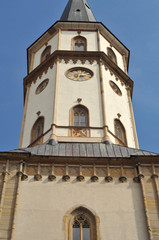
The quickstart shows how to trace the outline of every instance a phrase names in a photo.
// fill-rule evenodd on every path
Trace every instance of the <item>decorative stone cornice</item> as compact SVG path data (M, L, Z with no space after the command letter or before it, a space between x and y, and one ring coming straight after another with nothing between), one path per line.
M119 176L119 181L122 183L127 182L127 178L125 176L121 176L120 178Z
M65 175L61 178L66 182L70 181L70 176L69 175Z
M34 180L38 181L42 180L42 175L41 174L37 174L35 175L34 176Z
M158 175L154 173L151 177L152 179L156 179L155 178L157 179L159 176Z
M102 35L105 38L110 42L112 46L116 48L121 54L125 56L126 61L128 61L129 57L129 51L109 30L100 22L93 23L89 22L64 22L58 21L53 25L38 39L27 49L28 55L28 66L30 66L31 58L31 54L34 53L44 45L45 45L46 41L49 41L53 36L57 34L59 30L66 31L73 31L80 32L80 33L84 31L92 31L94 32L98 30Z
M138 177L140 180L144 178L144 175L143 174L139 174Z
M119 68L104 52L88 51L66 51L56 50L55 52L51 54L48 58L32 71L29 75L24 78L24 94L26 90L26 86L36 82L38 77L41 78L43 73L47 73L49 68L52 69L55 63L63 61L64 60L67 65L71 60L75 65L80 60L81 64L85 64L87 60L91 65L95 62L100 63L105 67L106 70L110 69L109 70L111 75L114 75L116 78L116 80L120 80L122 84L124 84L130 87L132 93L133 86L133 82L126 73Z
M23 181L28 179L28 175L23 173L21 177L22 182Z
M19 171L18 170L17 175L19 178L21 176L22 178L23 172Z
M77 181L81 182L84 181L85 177L82 175L78 175L77 177Z
M91 181L93 182L97 182L99 178L97 177L99 176L94 175L92 176L91 177Z
M4 176L9 175L11 174L7 171L6 171L2 172L3 177Z
M136 183L140 183L140 178L137 176L133 178L133 181Z
M113 177L109 175L110 176L106 176L105 179L106 182L112 182L113 181Z
M51 181L55 181L56 180L56 176L51 174L51 175L48 176L48 180Z

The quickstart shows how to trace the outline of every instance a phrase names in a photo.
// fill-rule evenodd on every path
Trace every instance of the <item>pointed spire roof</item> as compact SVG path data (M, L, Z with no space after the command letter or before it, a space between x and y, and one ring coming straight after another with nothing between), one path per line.
M96 20L91 10L89 4L88 6L87 0L69 0L62 15L60 20L63 21L78 21L91 22L95 22Z

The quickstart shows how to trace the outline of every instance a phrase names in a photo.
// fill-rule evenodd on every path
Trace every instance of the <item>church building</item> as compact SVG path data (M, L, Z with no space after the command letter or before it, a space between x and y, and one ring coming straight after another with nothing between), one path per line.
M24 80L24 110L18 149L0 153L0 240L150 240L159 240L159 155L139 149L132 104L133 80L128 76L129 58L129 50L103 23L96 21L88 2L84 0L69 0L59 21L55 23L27 49L28 73Z

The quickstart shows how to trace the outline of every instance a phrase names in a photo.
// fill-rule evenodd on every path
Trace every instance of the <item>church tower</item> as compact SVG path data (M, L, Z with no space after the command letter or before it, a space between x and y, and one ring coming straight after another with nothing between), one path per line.
M7 240L126 240L159 240L159 155L154 153L139 149L133 112L132 103L133 82L128 75L129 51L101 22L97 22L86 0L69 0L60 20L52 26L36 41L28 49L28 74L24 79L24 97L25 101L20 140L18 149L6 152L0 152L0 239Z
M56 140L59 142L101 142L108 141L112 143L135 148L138 148L138 143L132 105L132 100L133 82L128 75L129 50L101 23L97 22L86 0L70 0L67 5L60 19L35 42L28 48L28 74L24 80L25 105L19 147L26 147L49 142L51 140Z

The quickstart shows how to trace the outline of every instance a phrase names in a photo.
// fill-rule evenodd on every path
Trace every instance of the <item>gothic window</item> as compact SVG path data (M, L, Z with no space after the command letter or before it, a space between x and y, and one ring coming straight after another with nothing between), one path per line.
M69 132L70 136L77 137L90 137L89 122L89 116L88 109L85 107L81 105L78 105L71 109L70 114L70 124L71 126Z
M31 135L31 143L35 141L41 136L42 136L43 132L44 124L44 117L39 117L34 124L32 128Z
M86 38L85 38L81 36L76 36L78 37L74 37L72 40L72 50L77 51L86 51L87 47L87 42Z
M81 105L77 105L79 106L74 107L72 113L72 124L70 124L76 127L84 127L88 126L88 109L85 107Z
M73 228L72 235L73 233L72 240L90 240L90 227L89 222L86 218L85 216L79 216L75 218L72 228Z
M121 141L117 141L118 144L122 143L121 142L125 144L123 145L127 145L126 134L126 133L125 129L123 125L120 121L121 120L115 119L114 126L115 124L115 133L116 137Z
M67 240L99 240L97 236L99 236L99 223L97 228L97 225L98 217L95 218L95 215L89 210L83 207L79 207L71 212L71 213L68 217L67 224L68 222L67 234L66 232Z
M44 50L41 55L41 62L45 61L50 55L51 53L51 46L47 46Z
M108 47L107 50L107 54L110 59L116 64L117 64L117 60L116 56L114 52L111 48Z

